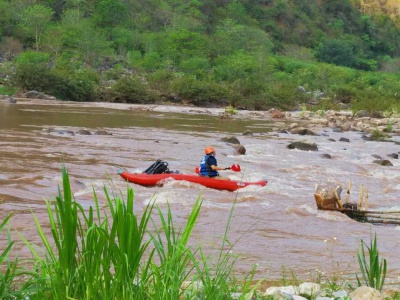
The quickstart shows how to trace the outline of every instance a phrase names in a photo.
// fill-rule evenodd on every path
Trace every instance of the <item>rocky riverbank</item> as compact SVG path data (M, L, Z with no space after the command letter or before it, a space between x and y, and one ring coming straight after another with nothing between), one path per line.
M325 128L331 128L337 131L352 131L365 132L365 139L390 141L394 136L400 136L400 117L393 115L387 115L377 112L371 114L366 111L359 111L355 113L349 110L335 111L331 110L323 111L281 111L273 108L267 111L236 110L223 107L221 108L210 108L180 105L158 104L147 105L141 104L112 103L102 102L92 102L80 103L57 100L53 97L28 93L23 98L11 97L4 95L0 95L0 102L4 102L12 105L24 104L45 105L57 103L59 105L72 107L75 105L82 107L100 107L114 109L138 111L150 111L164 113L209 114L224 119L255 119L270 120L276 131L302 135L316 135L317 132Z
M114 103L98 102L79 102L79 106L94 107L101 107L115 109L141 111L150 111L168 113L206 114L216 116L222 119L240 119L244 118L270 120L274 122L276 130L287 130L292 131L296 128L302 127L312 131L316 131L328 127L343 131L358 131L368 133L381 132L388 137L400 135L400 117L376 112L371 114L365 111L359 111L355 113L351 111L335 111L331 110L323 111L308 111L304 110L300 111L288 111L284 112L273 108L267 111L231 110L224 107L220 108L208 108L191 106L162 104L150 104L146 105L140 104ZM61 101L57 100L53 97L31 93L27 93L24 97L11 97L4 95L0 95L0 101L12 104L24 103L27 104L46 105L51 101L52 103L57 102L61 105L70 106L74 106L75 102ZM298 129L296 133L300 133Z

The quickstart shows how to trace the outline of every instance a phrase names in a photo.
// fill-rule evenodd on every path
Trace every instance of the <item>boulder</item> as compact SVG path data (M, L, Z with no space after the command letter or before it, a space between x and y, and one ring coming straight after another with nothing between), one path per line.
M393 166L393 165L389 160L381 159L379 160L375 160L372 162L383 166Z
M236 137L232 136L231 137L227 137L221 138L221 141L233 144L240 144L239 140Z
M296 88L296 92L299 93L306 94L307 92L307 91L303 86L299 86Z
M246 150L244 146L239 144L234 144L233 147L235 149L234 152L235 155L244 155L246 152Z
M25 94L25 97L28 98L45 99L46 99L47 95L44 94L40 92L33 90L29 91L28 90Z
M18 103L17 102L17 100L11 96L8 97L8 102L14 104Z
M315 135L313 136L317 135L317 134L310 130L306 128L298 127L299 128L294 128L290 130L291 135L292 134L307 135Z
M362 118L371 117L371 114L365 110L361 110L355 113L355 117Z
M282 129L280 130L278 130L277 133L289 134L288 133L286 130Z
M371 115L372 118L380 118L378 119L384 118L384 114L382 112L376 111L374 112L372 112Z
M346 291L342 290L336 290L338 291L334 291L332 294L333 297L337 298L346 299L344 298L348 297L348 293ZM357 209L357 205L355 204L356 205L355 209Z
M54 133L60 135L66 135L75 136L75 133L73 131L69 130L57 130L49 129L48 132L50 133Z
M307 282L305 282L299 285L299 294L304 295L310 297L312 297L316 295L320 292L321 288L319 284Z
M363 140L368 141L372 141L372 138L369 136L365 134L364 133L361 137Z
M253 132L249 130L247 130L243 132L242 135L247 136L252 136L253 134Z
M318 151L318 148L315 142L303 140L304 141L297 141L293 142L286 147L289 149L297 149L305 151Z
M111 135L113 134L103 130L96 130L94 133L94 134L99 135Z
M361 286L356 289L351 293L350 294L350 298L353 300L379 300L383 299L383 298L380 292L377 290L370 287L365 286Z
M77 131L76 134L83 135L92 135L91 132L86 129L81 129Z
M267 288L266 293L265 291L264 296L269 296L274 295L280 292L281 292L292 295L296 294L298 290L298 287L290 285L290 286L272 287Z
M272 118L279 119L283 118L286 116L279 110L275 109L273 113L271 115Z

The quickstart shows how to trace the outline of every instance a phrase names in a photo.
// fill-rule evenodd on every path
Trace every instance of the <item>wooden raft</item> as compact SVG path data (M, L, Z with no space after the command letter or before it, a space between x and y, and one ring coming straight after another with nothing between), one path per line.
M386 211L368 210L368 190L365 191L361 184L359 199L358 203L349 202L352 182L350 180L347 191L345 201L343 204L340 196L342 189L341 185L335 184L329 184L323 187L317 185L314 197L319 210L337 211L345 214L349 217L359 222L363 222L377 224L400 225L400 211Z

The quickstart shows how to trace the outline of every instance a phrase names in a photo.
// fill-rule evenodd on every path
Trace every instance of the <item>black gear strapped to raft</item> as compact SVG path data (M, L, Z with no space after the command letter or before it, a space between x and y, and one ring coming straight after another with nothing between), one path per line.
M150 167L143 172L143 173L152 174L159 174L170 173L168 166L168 163L159 159L157 161L153 163Z

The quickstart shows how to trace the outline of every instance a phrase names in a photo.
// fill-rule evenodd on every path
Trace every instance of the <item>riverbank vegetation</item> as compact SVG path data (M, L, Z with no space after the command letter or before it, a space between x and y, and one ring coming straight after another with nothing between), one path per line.
M310 104L325 109L346 107L355 110L399 112L400 26L387 15L368 15L361 13L361 2L352 0L319 1L315 0L301 1L288 0L270 1L197 1L183 2L166 0L156 1L128 0L98 0L90 2L62 1L12 1L0 0L0 80L3 93L17 95L28 90L36 90L64 100L139 103L171 102L204 106L228 106L258 110L272 108L291 109Z
M184 227L180 228L173 221L173 213L168 205L166 212L151 201L139 216L135 208L133 190L128 187L125 199L121 194L111 193L104 187L107 205L101 207L96 192L93 193L93 205L86 209L74 200L67 171L62 169L63 184L54 200L46 202L50 226L45 229L37 218L33 216L42 245L37 245L19 235L32 254L32 258L19 260L11 236L10 229L6 230L7 224L12 216L6 217L0 225L0 233L4 236L3 241L8 241L0 251L0 299L174 299L274 299L260 290L262 280L254 281L256 266L240 277L235 273L235 263L240 257L231 253L236 243L229 240L228 235L234 207L232 207L224 235L216 252L209 254L205 253L201 245L192 246L190 239L200 213L202 202L199 196L193 207ZM369 248L361 239L361 248L358 255L361 274L357 279L358 286L364 285L380 290L384 288L387 264L379 255L376 234ZM335 274L323 285L329 296L337 290L349 289L344 284L348 280L342 280ZM288 280L283 273L281 285L299 281L292 272L292 279ZM393 297L388 299L399 299L396 292Z

